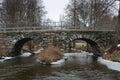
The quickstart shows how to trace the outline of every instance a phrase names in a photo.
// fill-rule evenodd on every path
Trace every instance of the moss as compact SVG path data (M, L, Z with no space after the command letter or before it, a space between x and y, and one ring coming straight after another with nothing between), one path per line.
M120 62L120 56L116 56L118 57L114 57L113 56L112 61L115 61Z

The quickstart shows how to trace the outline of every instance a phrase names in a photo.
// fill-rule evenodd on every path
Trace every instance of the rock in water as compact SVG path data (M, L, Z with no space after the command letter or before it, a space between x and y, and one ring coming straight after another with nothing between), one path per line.
M58 47L55 47L51 45L49 46L43 51L39 54L38 54L36 58L38 59L36 60L40 60L39 61L44 63L49 64L52 62L54 62L60 59L64 56L63 54Z

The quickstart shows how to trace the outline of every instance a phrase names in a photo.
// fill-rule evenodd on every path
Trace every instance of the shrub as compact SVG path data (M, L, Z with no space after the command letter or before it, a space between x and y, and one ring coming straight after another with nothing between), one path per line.
M41 61L46 63L49 64L52 62L56 61L62 58L63 56L63 54L58 47L54 47L53 45L49 45L46 49L39 54L38 54L36 58Z

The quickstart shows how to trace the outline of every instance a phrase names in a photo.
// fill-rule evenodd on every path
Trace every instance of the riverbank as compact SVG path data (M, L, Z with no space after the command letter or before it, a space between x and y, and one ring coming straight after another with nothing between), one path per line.
M107 68L118 71L120 71L120 62L116 62L109 60L104 59L101 57L99 57L98 59L98 63L99 62L104 65L108 67Z
M115 50L112 54L105 54L103 55L103 59L110 60L111 61L120 62L120 51Z
M103 55L103 59L109 60L117 62L120 62L120 44L116 44L118 45L113 45L112 47L105 51L105 53Z
M116 47L115 45L106 51L103 55L103 56L98 58L98 62L100 62L100 63L105 65L110 69L120 71L120 45L119 43Z

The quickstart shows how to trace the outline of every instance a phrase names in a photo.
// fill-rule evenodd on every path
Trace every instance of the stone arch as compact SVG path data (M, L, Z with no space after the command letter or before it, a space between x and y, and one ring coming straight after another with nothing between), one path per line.
M66 50L67 49L67 45L69 41L67 42L66 40L62 39L60 39L60 43L61 41L60 45L61 47L59 48Z
M25 43L33 39L29 38L23 38L19 40L18 40L13 47L11 53L10 51L10 56L17 56L21 54L21 50Z
M100 48L96 42L90 39L86 38L77 38L75 39L74 39L70 42L75 42L77 40L82 40L89 44L92 48L95 53L94 54L98 56L101 56L101 52Z

